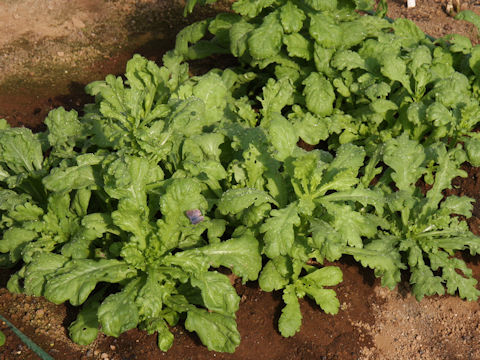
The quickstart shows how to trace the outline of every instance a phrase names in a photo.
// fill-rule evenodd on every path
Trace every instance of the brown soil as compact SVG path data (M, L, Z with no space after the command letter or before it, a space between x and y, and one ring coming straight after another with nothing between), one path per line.
M382 288L371 272L361 268L348 258L338 264L344 273L344 281L336 289L342 305L338 316L323 314L314 303L301 301L303 320L302 330L292 338L281 338L276 327L282 304L280 293L261 293L256 283L236 284L236 289L243 298L237 316L242 342L234 355L209 352L199 342L198 338L178 326L173 329L175 340L173 348L164 354L156 346L156 337L133 329L116 339L100 335L91 346L79 346L69 340L66 327L75 318L75 310L67 305L54 305L44 299L12 294L4 288L10 272L0 271L0 313L26 334L57 360L96 359L126 360L131 359L278 359L387 359L473 359L480 359L480 306L478 302L469 303L450 296L426 298L419 303L411 296L405 283L393 292ZM0 5L0 118L4 117L13 125L23 125L38 129L49 110L58 106L78 109L91 98L83 94L83 88L88 82L103 78L110 73L123 74L126 61L136 52L160 63L162 54L173 45L173 35L183 26L195 19L182 17L182 3L175 0L78 0L74 2L58 0L3 0ZM472 42L478 43L477 33L472 25L452 19L444 12L445 3L435 0L418 0L417 8L407 9L403 0L390 0L388 17L405 17L414 21L428 34L438 38L449 33L459 33L471 38ZM455 180L456 193L476 198L474 216L468 221L474 234L480 235L480 169L468 168L469 178ZM0 348L0 360L39 359L0 321L0 328L7 336L6 344ZM465 257L476 278L480 280L480 261L478 257ZM213 10L197 11L197 17L204 17ZM477 10L475 3L464 3L462 7Z

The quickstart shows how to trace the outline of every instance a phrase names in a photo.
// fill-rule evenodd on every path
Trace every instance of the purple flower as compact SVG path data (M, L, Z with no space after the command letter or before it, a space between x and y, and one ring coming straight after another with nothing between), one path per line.
M189 219L191 223L191 224L195 225L204 220L204 218L200 210L198 209L194 209L192 210L188 210L186 211L186 215Z

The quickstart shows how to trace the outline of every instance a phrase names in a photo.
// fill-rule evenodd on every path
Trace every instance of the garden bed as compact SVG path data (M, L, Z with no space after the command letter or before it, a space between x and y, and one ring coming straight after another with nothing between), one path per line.
M301 331L292 338L284 338L278 333L277 324L283 304L280 292L267 293L260 290L256 282L250 282L244 285L237 281L234 286L241 298L237 321L242 340L234 354L211 353L195 337L181 326L174 327L174 346L165 354L158 349L155 335L148 336L144 331L131 330L117 338L100 335L92 345L79 346L69 340L66 328L75 318L75 308L65 305L54 305L44 299L9 293L5 288L0 289L0 313L56 359L213 359L359 359L473 359L480 358L480 307L478 302L467 302L452 296L431 296L418 303L410 293L406 282L393 291L380 287L380 281L375 279L372 271L364 269L348 257L336 263L342 269L344 281L336 287L341 306L338 315L327 315L309 300L301 300L303 319ZM24 44L36 36L20 34L15 38L0 39L1 49L9 49L0 60L0 69L5 69L0 84L0 115L13 125L23 125L37 130L50 109L59 106L79 109L93 99L83 93L83 86L91 81L104 78L107 73L123 74L126 61L136 52L158 62L165 51L173 45L172 37L181 24L168 24L162 21L165 11L164 2L144 1L140 7L135 1L106 2L96 6L92 1L77 1L76 16L66 15L60 11L52 20L50 29L32 29L39 32L37 44ZM442 2L423 1L414 9L405 9L403 2L389 2L389 16L411 18L428 34L437 37L450 33L462 33L477 42L476 32L471 25L453 19L444 14ZM450 193L472 197L476 200L469 225L473 233L480 235L480 174L477 168L467 167L468 178L454 180L455 189ZM97 14L109 7L114 23L107 15L97 18L96 26L117 23L120 30L127 20L131 27L121 36L114 32L103 32L107 38L97 40L105 49L105 54L98 54L88 45L93 38L83 39L94 33L102 34L102 30L91 30L90 14ZM37 359L36 355L30 350L3 324L0 328L7 336L6 344L0 348L0 359ZM27 1L5 3L15 21L30 15L32 3ZM33 66L29 51L20 52L18 43L52 55L53 63L42 60L51 56L42 55ZM479 256L465 258L476 279L480 279ZM69 47L63 48L69 41L69 36L75 36L79 47L74 51ZM181 19L181 7L174 7L169 18ZM51 32L59 22L68 28L59 34ZM3 271L1 279L3 288L10 273ZM104 45L116 37L117 41L110 49ZM468 5L472 10L477 9L473 3ZM30 6L22 8L22 3Z

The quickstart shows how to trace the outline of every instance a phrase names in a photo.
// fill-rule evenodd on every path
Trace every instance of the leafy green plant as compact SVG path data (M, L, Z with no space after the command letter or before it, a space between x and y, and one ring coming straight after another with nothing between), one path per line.
M191 25L179 33L175 52L188 60L202 58L215 53L234 55L242 68L257 73L255 88L263 88L263 120L268 122L269 114L280 112L292 122L302 121L312 130L302 132L307 143L314 145L323 139L334 149L341 144L353 142L360 145L379 144L407 131L412 139L430 142L451 140L454 144L461 135L469 134L480 118L476 75L478 71L477 57L478 47L472 47L470 40L457 34L436 40L428 37L411 21L399 18L392 23L380 17L362 15L352 10L366 10L372 7L369 3L342 1L255 1L239 0L232 5L235 14L219 14L216 18ZM266 109L265 102L272 102L271 109Z
M264 291L282 291L285 304L278 324L281 335L293 336L301 327L300 297L310 296L326 313L337 314L340 305L333 287L343 280L341 271L335 266L321 267L325 259L334 261L348 254L382 278L382 284L392 288L400 281L400 270L410 268L413 291L418 298L447 291L473 301L479 296L475 280L463 261L452 256L458 250L479 251L480 242L457 215L471 216L471 198L443 195L454 177L466 175L458 168L465 160L478 164L479 137L470 131L479 122L477 48L464 38L452 36L433 43L413 23L399 18L393 24L379 17L363 15L354 10L372 9L367 3L341 1L237 1L232 12L192 24L178 34L175 48L164 56L161 68L137 54L127 64L125 78L110 75L85 87L96 102L85 106L82 115L61 108L51 111L45 121L48 130L38 134L0 122L0 262L2 266L23 265L8 283L9 290L44 297L55 303L69 302L82 308L69 329L72 340L84 345L94 340L100 330L111 337L136 327L158 334L159 348L168 351L174 340L169 328L181 321L211 350L233 352L241 339L234 320L240 299L225 272L229 270L244 282L257 280ZM189 61L216 54L230 54L236 58L229 69L212 69L202 76L189 76ZM312 145L309 152L297 145L300 141ZM416 186L420 181L426 184L424 193ZM188 1L187 11L196 3Z
M463 260L452 256L457 250L469 250L472 255L478 254L480 247L480 239L469 230L466 223L457 216L471 217L473 198L450 196L444 199L443 191L451 187L451 180L457 176L466 177L465 171L459 169L459 165L465 161L466 154L459 146L448 151L443 143L437 143L425 148L405 134L388 141L381 147L381 158L387 169L374 187L381 190L385 205L379 215L382 219L379 230L364 234L363 242L358 246L349 246L341 235L343 224L338 225L332 222L317 221L312 228L313 237L321 252L330 261L338 259L342 253L351 255L364 266L375 270L375 275L382 278L382 285L393 289L401 279L401 270L408 268L413 292L419 301L426 295L444 294L444 283L449 294L459 293L460 297L470 300L476 300L480 294L476 287L477 281ZM424 194L416 184L423 179L426 183L426 187L431 188Z
M100 327L105 334L115 336L137 326L150 332L158 332L160 349L167 350L174 340L167 327L184 317L186 329L196 332L210 350L233 352L240 340L235 321L239 298L227 277L212 269L222 267L229 268L244 281L256 280L262 266L261 252L275 261L294 261L295 272L287 276L285 296L313 296L321 307L332 313L338 312L338 301L333 290L322 287L336 285L342 279L338 269L316 269L305 264L314 255L308 241L309 219L326 202L339 204L349 201L356 206L356 195L362 194L359 204L377 200L369 189L352 190L358 183L357 174L366 153L359 147L348 144L339 148L336 157L320 149L309 153L295 146L299 138L291 124L279 114L266 128L255 127L249 119L255 113L242 97L236 98L227 90L244 78L231 72L212 71L201 77L188 78L186 67L170 52L165 58L166 66L161 68L137 55L127 65L127 82L109 75L105 81L90 84L86 90L96 97L96 103L86 106L83 117L60 108L51 111L46 120L47 132L32 135L29 129L4 127L0 133L3 150L0 160L2 168L1 210L3 235L0 244L3 265L13 265L21 261L24 266L8 281L10 291L45 297L55 303L69 302L76 306L83 305L77 319L70 327L71 338L84 345L94 340ZM316 284L326 273L335 275ZM299 267L310 273L300 277Z
M32 134L29 130L5 127L1 132L2 153L0 159L5 188L0 189L2 239L0 243L3 265L12 265L22 260L25 266L7 283L10 290L38 296L42 295L54 303L69 301L73 306L84 305L77 319L70 328L72 338L82 344L94 341L99 325L105 334L115 336L138 325L149 332L159 332L159 347L166 351L174 341L167 324L173 325L184 315L187 329L196 332L210 349L233 352L240 340L234 317L240 301L227 276L210 269L224 266L246 281L256 279L261 267L259 243L248 231L227 235L225 220L209 217L219 192L217 176L226 177L219 159L223 135L204 130L218 121L204 116L205 104L201 99L192 97L183 100L173 97L169 103L164 101L170 93L166 79L172 84L176 75L165 67L160 68L137 55L129 64L127 69L128 87L119 78L107 77L106 81L91 84L88 91L97 95L97 103L87 108L81 120L74 111L67 112L62 108L51 111L45 122L48 128L45 133ZM193 209L203 214L201 223L194 223L187 215ZM189 165L193 160L200 165L189 171Z

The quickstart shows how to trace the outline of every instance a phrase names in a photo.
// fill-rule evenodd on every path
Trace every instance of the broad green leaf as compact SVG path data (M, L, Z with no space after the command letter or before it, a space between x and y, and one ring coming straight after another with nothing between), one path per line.
M138 325L139 319L138 309L135 304L135 297L137 294L141 282L141 278L137 278L128 283L120 292L109 295L101 304L98 308L98 320L101 325L102 332L109 336L117 337L124 332L134 328Z
M371 189L353 188L355 189L338 192L335 192L324 196L319 200L320 202L331 201L352 201L357 202L361 204L365 207L369 205L373 205L379 215L383 215L383 207L386 200L381 192L372 190Z
M412 285L412 291L418 301L422 300L424 296L438 295L442 295L445 293L445 289L443 285L443 281L441 277L435 276L429 267L423 264L423 266L413 267L411 270L410 282Z
M339 48L342 44L343 33L341 27L335 24L331 17L325 14L321 13L315 13L317 14L311 15L309 31L310 34L317 44L325 48Z
M296 132L302 140L309 144L313 145L318 144L322 140L328 139L329 134L328 123L323 119L314 115L309 112L304 113L300 107L294 105L292 109L294 111L289 114L289 120L292 121Z
M27 194L18 193L12 190L0 188L0 211L5 211L9 213L14 212L17 206L21 206L25 207L30 199L32 198ZM29 220L29 217L26 219L24 220ZM18 220L21 221L23 220Z
M400 137L387 141L385 145L383 160L394 172L391 176L399 190L413 191L416 182L425 171L425 170L422 166L425 156L424 147L417 142L409 139L407 133L403 133Z
M335 53L335 49L322 46L315 41L313 55L314 59L315 67L318 72L328 75L332 73L332 69L330 65L330 62L334 53Z
M191 178L184 178L182 179L175 179L168 186L164 195L160 199L160 210L165 217L175 222L180 218L188 219L185 211L197 209L204 213L205 213L208 207L207 199L201 194L202 190L202 186L200 182Z
M240 299L230 282L227 276L224 275L217 272L209 272L211 271L199 274L191 278L191 282L192 286L200 288L204 306L208 309L224 315L234 315L238 308Z
M334 11L337 7L337 1L335 0L306 0L305 3L314 9L314 10L324 12L330 11Z
M16 227L11 227L3 233L3 235L0 241L0 253L9 253L10 262L14 263L21 259L22 255L22 251L24 247L38 236L36 232L22 228Z
M155 323L155 329L158 333L158 341L157 339L158 346L161 350L165 352L169 350L173 344L174 338L174 336L170 331L165 321L163 320L158 319Z
M230 189L223 193L221 198L218 204L219 211L223 214L237 214L244 210L253 205L257 206L266 203L275 203L275 201L264 191L252 188L240 188L236 189Z
M81 310L78 314L76 320L71 323L68 328L70 338L76 343L82 345L90 345L96 338L99 331L99 323L97 315L97 312L100 305L100 297L103 296L103 291L100 292L90 297L86 303L83 306Z
M262 114L267 118L273 114L280 113L285 106L293 104L294 98L294 94L295 90L292 83L290 79L286 78L282 78L276 81L271 77L263 88L263 95L261 99L259 99L262 105ZM262 119L262 125L265 125L267 119Z
M81 166L76 166L68 167L63 169L59 167L52 169L49 175L43 178L42 182L46 189L55 192L66 192L77 189L82 189L96 187L96 183L95 172L92 166L88 165L83 165Z
M343 275L341 269L335 266L325 266L310 273L306 275L301 278L303 282L308 283L313 283L319 286L334 286L338 284L343 281Z
M257 16L264 8L271 6L274 2L274 0L238 0L232 4L232 8L235 12L248 18L253 18Z
M209 263L215 267L224 266L232 269L233 273L240 277L245 281L250 280L256 280L261 269L261 258L258 241L251 235L245 234L240 237L236 237L216 244L211 244L197 250L204 255Z
M472 44L469 38L468 37L457 34L450 34L446 36L445 37L446 41L448 38L449 46L449 50L454 53L462 53L466 55L471 53L472 51Z
M240 57L244 54L248 47L248 39L250 35L250 32L254 30L255 26L243 20L232 25L232 26L229 32L230 38L230 50L233 56Z
M312 58L313 48L309 41L299 33L295 33L293 34L283 35L283 41L287 48L287 51L290 57L298 57L304 59L308 61Z
M344 144L339 147L335 157L328 167L323 176L321 186L318 192L322 195L328 191L334 189L338 191L349 190L359 182L357 177L360 167L363 166L365 155L365 150L361 147L351 144Z
M442 104L438 102L434 102L426 108L426 120L432 123L437 127L451 126L451 124L455 121L452 115L448 109Z
M175 272L181 276L188 277L179 269L168 269L172 271L169 274L167 271L163 272L161 270L157 270L153 268L149 268L144 284L139 289L135 299L135 302L140 318L145 319L143 318L151 319L158 318L161 314L162 309L164 305L163 300L171 291L171 284L164 281L167 274L171 275Z
M163 171L152 162L144 158L136 156L120 156L115 161L111 162L103 172L104 176L104 189L107 194L113 198L118 199L129 199L138 208L145 207L146 199L145 186L150 183L159 181L163 179Z
M176 37L175 52L180 55L187 55L188 49L189 44L195 43L201 39L206 34L207 28L207 21L203 20L205 21L200 21L192 24L184 28L178 33Z
M41 144L37 137L32 133L30 129L24 128L8 128L6 129L0 130L0 165L4 165L12 172L11 175L14 175L22 173L31 173L37 170L41 170L43 158Z
M298 8L292 1L287 1L285 5L281 7L280 12L280 19L285 33L289 34L292 33L297 33L301 30L303 26L303 22L305 21L306 17L303 11Z
M236 321L234 316L223 315L218 313L212 312L210 313L203 309L193 308L187 312L187 317L185 321L185 328L190 331L195 331L204 345L211 351L217 351L233 353L240 342L240 335L237 329Z
M333 111L333 104L335 100L335 96L333 88L330 82L324 77L318 73L313 72L302 83L305 87L303 92L307 108L313 113L320 116L325 116L330 115Z
M69 300L71 304L75 306L83 303L87 298L98 282L104 282L117 283L125 279L135 276L138 272L123 262L116 260L106 260L78 259L68 261L64 266L48 276L44 291L44 296L50 301L59 304Z
M210 72L202 77L194 87L192 95L202 100L205 104L205 115L208 120L208 124L211 124L221 120L225 108L227 104L227 88L219 75Z
M270 214L271 215L260 228L260 232L264 234L264 240L265 244L264 249L265 254L270 258L274 258L281 255L285 255L289 254L295 240L295 233L294 226L300 226L300 219L298 215L297 205L296 203L292 203L285 208L278 210L272 210Z
M205 103L201 100L195 97L188 97L187 99L175 101L172 102L172 111L167 118L167 122L168 130L163 139L161 139L161 144L165 144L168 140L172 140L173 135L190 137L197 134L201 134L203 127L209 125L209 120L205 116Z
M54 153L57 155L66 155L72 153L73 148L75 145L77 140L79 140L83 134L84 125L79 121L77 112L73 110L67 112L62 106L58 108L50 111L45 121L48 129L48 136L47 136L49 144L54 147Z
M248 49L251 56L256 60L267 59L273 57L279 53L282 44L283 28L278 18L271 16L265 18L262 24L250 33L248 40Z
M467 76L459 72L454 72L449 76L443 78L436 82L432 90L436 100L448 108L452 108L456 107L458 103L462 103L471 96L469 91L470 85Z
M34 256L32 261L26 266L24 280L24 288L25 294L29 295L42 296L46 282L47 276L54 273L58 269L62 268L69 259L66 257L53 253L39 253Z
M373 269L376 277L381 277L381 285L392 289L401 281L401 270L406 268L401 259L400 252L395 247L397 241L396 237L382 236L377 239L372 241L362 249L349 247L343 249L344 254L350 254L365 267Z
M363 247L362 237L371 238L377 233L380 222L374 215L361 213L353 210L351 206L347 205L339 205L332 203L325 203L324 206L334 219L333 226L337 231L342 239L350 246L359 248Z
M472 138L469 138L465 139L465 148L468 158L468 160L472 166L479 167L480 165L480 139Z
M294 285L287 285L284 290L282 298L285 304L278 322L279 330L283 337L289 337L294 335L299 331L301 326L302 316L298 299L296 294Z
M407 91L411 94L412 92L410 85L410 79L407 73L407 67L405 61L398 57L393 54L391 54L384 58L383 61L381 71L383 75L392 80L400 82Z
M267 137L275 150L274 157L279 160L283 161L292 155L292 154L296 148L296 145L298 141L298 135L296 134L294 126L289 121L279 114L273 115L268 127L268 133Z
M344 247L346 244L346 240L341 238L340 234L327 222L323 220L319 219L312 219L311 224L310 230L312 233L312 247L319 251L322 257L323 257L330 261L334 261L339 259L342 255L344 251Z
M332 66L340 70L346 70L344 69L351 70L357 68L361 69L365 68L365 60L356 52L349 50L341 50L336 52L331 62Z
M312 286L305 289L305 291L310 297L314 299L316 303L320 306L325 313L330 314L337 314L340 307L340 303L338 299L334 290L330 289L324 289L316 286Z
M283 276L277 269L273 260L269 260L263 267L258 280L259 282L260 288L264 291L270 292L274 290L279 290L285 287L289 283L289 279Z
M476 45L471 51L471 54L469 59L469 63L470 67L477 77L480 73L480 45ZM479 24L480 26L480 21Z
M402 42L405 47L412 47L416 45L420 42L426 39L425 35L421 29L412 21L404 18L400 18L395 20L393 24L393 28L398 39Z

